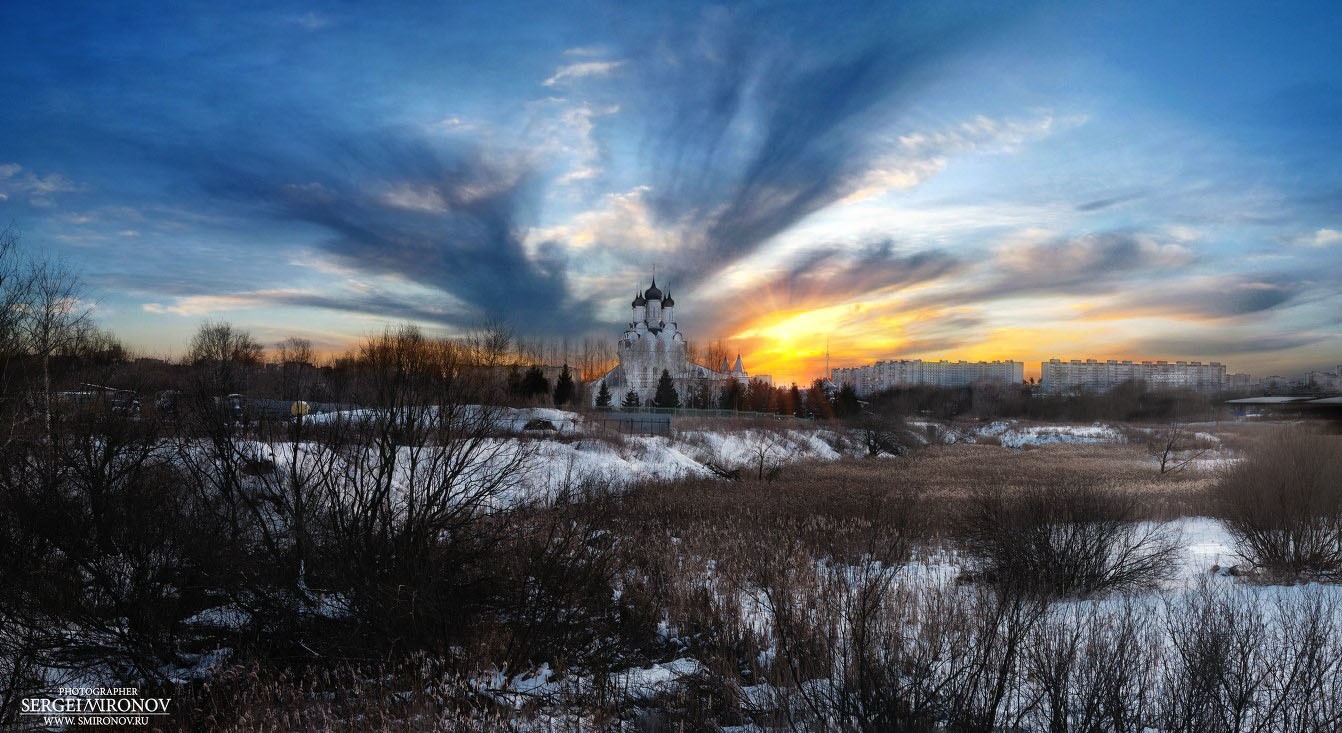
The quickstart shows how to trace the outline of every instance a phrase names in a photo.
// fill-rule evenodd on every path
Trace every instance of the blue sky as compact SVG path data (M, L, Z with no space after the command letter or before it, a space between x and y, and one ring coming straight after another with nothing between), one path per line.
M84 273L102 321L143 352L176 354L204 318L230 320L269 342L299 334L330 350L405 319L448 334L500 315L529 335L618 334L635 290L653 268L676 296L681 327L697 340L728 338L755 371L804 380L821 370L825 340L842 364L894 357L1043 359L1058 357L1218 359L1251 374L1293 373L1342 363L1342 11L1334 4L1141 3L1119 8L1098 4L658 4L594 3L280 4L6 3L0 18L0 219L18 226L27 249L65 259Z

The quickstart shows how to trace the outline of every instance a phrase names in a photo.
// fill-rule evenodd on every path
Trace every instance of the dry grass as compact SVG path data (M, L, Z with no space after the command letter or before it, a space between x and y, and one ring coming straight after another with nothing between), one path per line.
M789 469L785 480L828 492L910 490L931 506L945 506L963 499L986 485L1023 488L1075 483L1104 484L1137 495L1141 518L1162 519L1207 513L1206 493L1216 477L1209 471L1187 471L1161 476L1142 446L1127 444L1050 444L1023 451L982 444L960 444L930 447L906 459L847 459L831 463L798 465Z
M1227 636L1222 620L1266 618L1269 608L1243 592L1173 595L1160 604L1075 605L984 584L939 580L933 559L919 581L922 548L936 543L978 490L993 486L1013 500L1045 486L1114 489L1136 497L1138 519L1207 513L1204 495L1216 474L1193 470L1163 476L1141 444L1048 445L1023 451L979 444L937 446L905 457L793 463L772 481L699 479L652 483L554 508L537 550L515 553L530 563L519 575L531 579L508 617L543 619L525 628L569 631L529 643L530 656L508 653L517 638L503 625L460 650L474 669L530 670L543 661L571 683L514 711L472 686L462 666L337 669L344 677L311 680L300 676L216 681L191 699L192 720L223 729L343 728L331 721L358 719L355 728L478 730L576 729L705 730L751 722L769 729L818 730L1140 730L1139 720L1170 730L1231 730L1216 721L1245 703L1266 711L1260 730L1318 731L1342 719L1342 688L1330 682L1338 669L1338 607L1323 597L1306 596L1269 612L1288 620L1275 629ZM653 699L634 700L601 684L627 668L682 658L694 658L703 670ZM1253 656L1262 678L1237 680L1223 667L1234 654Z

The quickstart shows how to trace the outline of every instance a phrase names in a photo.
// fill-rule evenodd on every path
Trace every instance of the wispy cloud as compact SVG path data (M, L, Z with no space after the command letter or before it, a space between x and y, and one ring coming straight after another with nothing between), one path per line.
M573 57L590 57L607 55L608 51L603 45L588 45L568 48L563 51L563 55Z
M873 161L869 169L857 175L847 199L855 200L876 196L891 190L908 190L924 182L945 169L951 158L978 153L1003 154L1017 151L1024 145L1082 125L1087 119L1085 115L1070 115L1060 118L1045 112L1022 119L997 119L982 115L946 128L895 134L893 142L886 141L873 145Z
M333 22L330 16L314 11L310 11L296 16L290 17L289 22L294 25L309 31L314 31L327 28L331 26Z
M613 61L587 61L570 64L559 67L553 74L542 82L543 86L551 87L579 79L608 76L622 67L625 62L618 60Z
M14 196L27 196L29 204L39 207L49 207L54 205L56 196L60 194L87 190L86 186L76 183L60 173L50 173L39 175L31 171L26 171L19 163L0 164L0 201L6 200Z
M141 305L144 312L161 315L174 315L188 318L217 317L242 311L270 308L310 308L391 319L410 320L436 324L467 320L470 314L454 307L446 301L437 304L372 292L333 292L329 290L299 289L267 289L219 294L181 296L166 302L149 302Z
M308 141L325 152L312 158L284 150L254 150L200 171L205 188L213 195L282 221L316 226L325 236L315 244L343 267L375 275L395 275L461 301L461 309L415 310L450 324L467 325L491 313L505 313L532 328L566 332L583 329L593 321L589 299L571 293L567 285L569 265L565 250L544 244L528 249L521 240L527 227L519 218L530 208L534 183L524 164L503 154L427 140L402 130L384 130L373 134ZM379 310L392 312L389 303Z
M1321 228L1311 235L1304 238L1304 243L1314 247L1327 247L1335 245L1342 244L1342 231L1330 228Z
M804 38L775 34L765 12L714 10L693 27L691 38L676 38L662 45L676 50L640 65L632 81L639 105L650 113L646 144L652 176L650 201L660 220L697 223L697 234L687 239L675 261L678 274L689 280L705 277L757 251L773 237L852 193L886 143L881 134L926 80L932 78L974 36L988 31L997 18L975 21L951 20L934 29L893 22L871 26L847 17ZM933 171L921 170L906 175L927 176Z

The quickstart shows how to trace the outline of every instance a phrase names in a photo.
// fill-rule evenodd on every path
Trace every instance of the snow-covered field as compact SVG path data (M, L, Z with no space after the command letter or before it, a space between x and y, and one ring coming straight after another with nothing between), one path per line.
M1015 420L999 420L985 425L967 426L949 425L935 421L915 420L907 424L921 433L929 441L949 444L981 442L985 439L994 439L1005 448L1022 449L1051 444L1120 443L1125 441L1125 436L1121 431L1111 426L1099 423L1087 425L1066 424L1056 425L1025 424Z
M1335 602L1334 610L1342 613L1342 587L1331 585L1277 585L1249 582L1227 570L1243 562L1235 550L1233 539L1219 521L1205 517L1185 517L1170 523L1183 539L1185 549L1175 574L1163 587L1134 594L1115 594L1099 598L1063 601L1052 606L1052 618L1074 618L1080 623L1123 612L1124 606L1150 609L1154 619L1164 610L1201 594L1229 593L1244 605L1262 611L1268 620L1308 595ZM546 703L578 698L596 684L590 677L556 677L548 665L536 670L513 675L498 673L477 678L475 688L520 710L524 704L538 704L544 709ZM882 569L879 565L858 567L818 565L817 573L856 575L891 572L897 584L916 592L973 594L974 585L958 585L957 577L962 569L957 558L943 551L934 551L898 568ZM666 662L634 667L610 675L604 686L633 705L670 693L704 675L708 668L694 657L678 657ZM738 590L737 604L744 625L762 638L770 638L773 632L773 602L760 590ZM796 694L765 683L743 686L740 693L744 707L763 711ZM761 666L776 662L776 645L759 654ZM722 727L736 733L752 733L766 729L751 725ZM668 635L680 633L674 625L662 625ZM716 587L710 562L707 586ZM806 684L828 685L819 679ZM554 720L543 713L538 721Z
M767 469L803 460L833 460L856 453L834 429L780 422L779 428L741 428L725 422L722 430L703 429L675 430L671 436L620 434L598 425L588 425L580 413L548 408L499 408L491 420L503 437L492 439L481 452L480 469L509 460L516 451L534 451L509 495L519 498L551 496L566 485L590 478L617 485L648 479L670 479L713 476L710 466L755 470L762 462ZM374 417L373 411L355 410L307 417L315 425L328 425L341 420L357 421ZM255 444L257 455L274 462L281 474L287 469L289 458L275 447Z
M669 436L613 433L599 422L589 424L581 413L549 408L499 408L493 420L503 433L528 439L536 454L537 469L519 481L517 497L552 493L567 481L587 477L619 484L645 479L672 479L714 475L709 465L730 468L775 467L798 461L825 461L863 454L861 447L833 427L781 421L777 428L739 428L725 421L722 429L712 429L699 422L690 430L672 429ZM990 442L1017 451L1050 445L1126 443L1133 428L1125 430L1106 424L1036 424L1007 419L979 425L949 424L928 420L909 420L906 438L922 445ZM1214 449L1202 450L1186 467L1192 470L1214 470L1235 459ZM357 420L371 417L372 412L355 410L308 417L315 424L328 424L336 420ZM1204 444L1218 446L1221 438L1201 430L1191 437Z
M570 729L569 721L594 724L583 707L596 695L619 706L653 709L705 680L734 686L735 699L759 721L798 701L797 695L842 696L842 672L782 683L772 676L788 658L780 643L777 590L743 573L740 563L726 571L737 541L728 539L725 551L686 550L694 536L648 535L663 546L668 567L691 568L680 581L707 596L714 623L742 634L733 642L746 649L740 678L722 671L721 647L702 647L704 618L690 618L671 601L654 603L658 644L599 671L565 665L563 658L521 670L482 664L469 680L470 690L518 712L521 730ZM693 421L662 435L623 435L578 413L548 408L505 408L494 414L495 427L451 478L467 487L487 479L500 466L515 465L507 486L488 500L505 503L552 497L587 480L614 487L644 480L720 477L729 472L774 477L793 463L821 463L865 455L860 435L822 423L780 421L776 424ZM1118 424L1043 424L1013 420L950 424L925 420L910 422L902 440L940 446L909 462L846 462L841 469L863 466L906 472L897 480L909 481L913 466L930 466L939 477L966 463L965 456L1034 466L1053 457L1080 460L1089 471L1095 461L1122 462L1125 479L1169 483L1144 447L1155 428ZM1246 579L1231 536L1217 519L1187 515L1170 522L1184 547L1175 570L1160 587L1133 593L1052 602L1048 618L1115 616L1136 605L1155 618L1200 593L1225 593L1261 610L1272 624L1284 607L1308 596L1327 599L1342 614L1342 586L1269 585ZM791 588L817 625L831 624L829 641L839 646L848 643L851 595L870 577L884 578L907 597L949 599L947 607L972 605L988 586L961 578L969 563L943 540L927 540L905 564L884 566L874 560L836 560L817 547L793 548L778 555L801 563ZM242 442L254 469L245 478L260 485L286 481L291 469L323 471L342 477L363 475L377 458L368 447L279 442ZM1188 428L1190 447L1182 452L1189 472L1210 472L1239 459L1216 426ZM178 684L208 679L232 659L230 647L178 654L176 664L157 671ZM390 484L401 491L435 480L449 461L416 465L426 457L407 448L395 454ZM338 594L309 591L300 569L298 601L302 618L338 619L351 615L349 600ZM236 630L249 626L253 615L235 604L203 610L182 622L186 628ZM932 620L925 609L903 618L895 600L883 608L915 639ZM617 601L627 591L631 598L640 573L656 574L648 568L622 568L610 589ZM369 410L309 416L311 425L326 426L375 417ZM769 493L771 485L735 483L733 491ZM713 523L712 531L738 538L740 525ZM816 493L815 514L822 514L829 495ZM766 728L726 725L721 729L745 733ZM668 497L658 494L652 515L660 514ZM1173 648L1174 640L1162 629L1161 649ZM867 521L860 511L842 521ZM92 669L89 684L104 681ZM1189 482L1211 482L1209 473ZM966 482L983 480L970 470ZM1041 729L1025 723L1018 730Z

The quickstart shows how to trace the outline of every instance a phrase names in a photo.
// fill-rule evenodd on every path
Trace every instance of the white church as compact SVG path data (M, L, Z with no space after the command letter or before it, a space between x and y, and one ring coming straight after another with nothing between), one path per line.
M675 321L675 302L668 290L665 294L657 286L654 277L650 288L637 294L632 303L632 318L617 345L618 364L590 389L594 401L601 382L605 383L612 397L612 404L617 405L631 388L638 394L643 404L651 404L663 369L670 373L683 404L693 391L707 385L714 399L724 385L732 381L745 385L751 379L745 370L739 353L733 367L724 359L719 371L688 361L686 342Z

